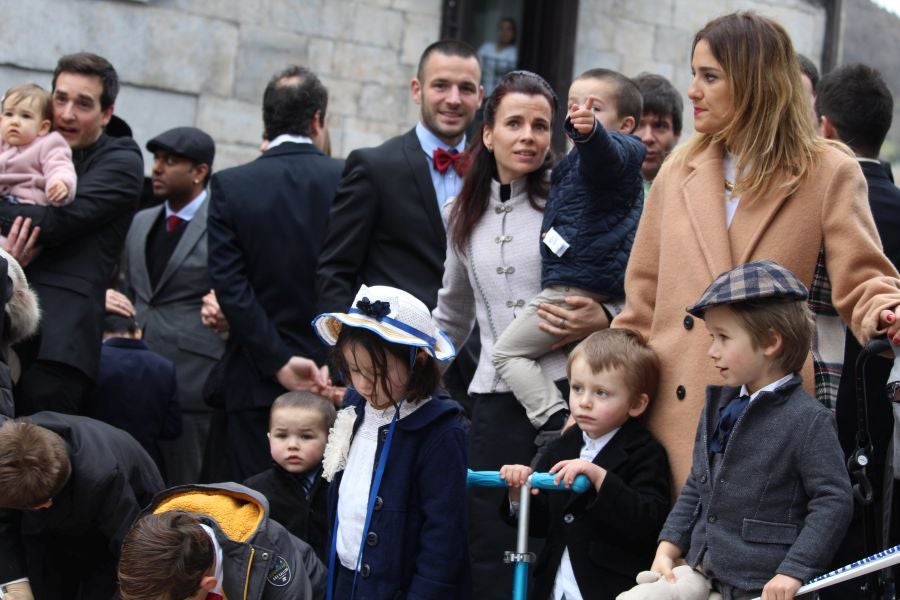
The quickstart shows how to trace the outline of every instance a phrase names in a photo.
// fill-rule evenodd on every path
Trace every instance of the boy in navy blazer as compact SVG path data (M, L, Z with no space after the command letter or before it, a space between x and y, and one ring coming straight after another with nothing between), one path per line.
M661 533L659 546L651 570L673 580L672 568L683 555L690 567L699 569L725 598L745 599L759 596L791 600L802 583L826 570L834 550L843 537L852 513L852 495L832 412L803 389L798 373L808 357L813 327L806 287L792 272L771 261L753 261L721 274L687 312L705 320L712 341L708 352L726 385L707 387L707 399L696 434L691 472Z
M101 355L100 372L95 390L87 405L86 415L127 431L141 444L163 473L165 467L156 441L176 439L182 432L182 416L177 391L175 367L171 361L151 351L141 339L142 335L133 317L126 317L108 312L104 320L104 340Z
M570 354L567 367L570 386L569 406L575 423L548 446L535 468L557 474L556 481L570 486L577 475L586 474L593 487L581 496L570 492L552 492L536 496L531 506L529 526L531 535L548 538L534 569L534 597L543 599L560 597L608 600L632 586L636 575L650 558L669 507L670 493L669 466L664 449L637 420L648 406L651 392L657 388L659 365L658 358L636 332L624 329L598 331L581 342ZM506 465L499 471L509 486L509 500L501 508L504 517L513 522L518 509L519 490L533 470L522 465Z

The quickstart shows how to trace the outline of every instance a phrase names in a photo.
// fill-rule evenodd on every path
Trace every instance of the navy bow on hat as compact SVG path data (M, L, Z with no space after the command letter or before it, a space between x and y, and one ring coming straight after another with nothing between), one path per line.
M366 297L364 297L356 303L356 307L361 313L380 321L391 313L390 302L380 301L380 300L372 302Z

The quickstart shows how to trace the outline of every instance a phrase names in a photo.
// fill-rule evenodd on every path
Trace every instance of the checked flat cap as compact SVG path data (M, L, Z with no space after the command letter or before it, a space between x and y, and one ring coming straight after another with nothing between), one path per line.
M693 315L702 319L706 309L721 305L768 298L788 300L804 300L808 298L808 290L793 272L772 261L762 260L743 264L719 275L708 287L697 302L685 310Z

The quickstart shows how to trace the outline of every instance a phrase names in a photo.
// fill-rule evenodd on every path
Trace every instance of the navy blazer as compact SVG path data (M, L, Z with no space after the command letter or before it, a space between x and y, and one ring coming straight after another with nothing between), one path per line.
M390 598L451 600L471 598L471 578L468 547L466 509L467 437L460 406L445 395L437 396L398 422L366 539L356 597L360 599L386 599ZM334 523L343 471L339 471L328 489L329 523ZM354 434L364 419L365 399L351 388L345 401L358 413ZM383 425L380 431L373 472L381 454L388 427Z
M580 496L570 491L544 492L532 497L529 525L531 535L546 538L547 542L534 567L534 598L547 598L551 596L563 552L567 548L578 586L585 600L613 600L620 593L633 587L636 575L652 563L656 547L656 540L667 515L671 496L669 466L664 449L636 419L629 419L592 461L608 471L598 493L592 488ZM559 461L578 458L584 443L581 429L576 424L551 444L535 466L537 471L546 472ZM502 510L508 517L508 501L504 498Z
M227 410L266 408L284 391L274 376L291 356L298 355L324 362L325 350L312 328L311 321L317 315L315 298L316 266L327 226L328 211L340 178L342 162L323 155L314 145L288 142L267 151L251 163L217 172L212 176L207 228L209 273L220 305L230 325L224 358L223 385Z
M156 442L161 439L168 440L177 438L182 432L181 410L177 392L175 365L169 360L150 350L142 340L115 337L105 340L101 351L100 374L94 391L86 406L86 416L103 421L128 432L139 442L158 465L162 465L162 458Z

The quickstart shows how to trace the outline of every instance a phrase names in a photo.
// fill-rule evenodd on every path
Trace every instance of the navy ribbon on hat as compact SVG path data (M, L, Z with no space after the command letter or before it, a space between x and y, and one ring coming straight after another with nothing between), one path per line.
M387 316L391 311L389 302L379 301L371 302L365 297L356 303L356 308L350 308L348 314L361 314L372 318L381 323L386 323L424 341L432 347L436 345L437 340L433 337L418 329L400 321Z
M725 406L721 408L716 429L710 442L710 451L714 453L724 453L726 447L735 424L750 402L750 395L742 395L733 399Z
M367 297L364 297L356 303L356 307L360 313L373 318L381 322L391 312L390 303L378 300L372 303Z

